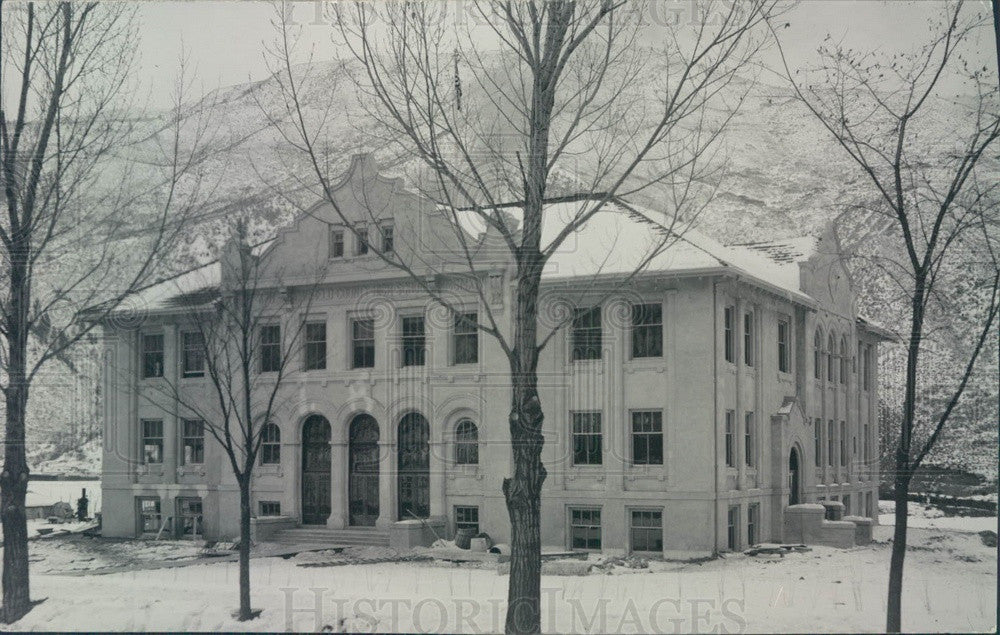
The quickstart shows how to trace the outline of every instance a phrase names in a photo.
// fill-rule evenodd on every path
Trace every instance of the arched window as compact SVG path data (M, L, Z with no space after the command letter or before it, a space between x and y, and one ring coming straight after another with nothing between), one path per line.
M814 335L814 377L817 379L822 379L822 336L820 331L818 328Z
M471 420L463 419L456 424L455 437L456 465L478 465L478 428Z
M828 337L827 348L827 380L831 382L836 381L835 369L836 347L836 341L834 333L831 332Z
M261 437L262 441L260 450L261 464L266 465L280 464L280 451L281 443L279 427L273 423L266 423L261 430Z
M846 385L848 381L849 366L849 358L846 336L841 338L840 351L840 383Z

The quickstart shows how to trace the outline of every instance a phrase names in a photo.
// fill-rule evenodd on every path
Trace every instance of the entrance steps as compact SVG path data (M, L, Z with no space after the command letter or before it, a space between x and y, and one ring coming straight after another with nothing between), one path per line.
M314 526L307 525L277 531L271 540L276 543L291 546L299 546L303 545L329 547L327 548L350 546L389 546L389 532L377 530L373 527L362 527L343 529L333 529L318 525Z

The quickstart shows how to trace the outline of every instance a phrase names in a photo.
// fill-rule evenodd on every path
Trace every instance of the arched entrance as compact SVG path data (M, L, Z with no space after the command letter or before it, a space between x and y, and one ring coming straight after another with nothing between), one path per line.
M331 449L330 445L331 431L329 422L322 415L313 415L304 420L302 434L302 480L301 484L302 524L325 524L331 512Z
M410 413L403 417L398 426L398 481L399 519L426 518L430 515L429 502L429 426L425 417L418 413Z
M379 433L377 421L369 414L360 414L351 421L349 428L349 473L348 477L349 503L349 525L354 526L374 526L379 514Z
M789 495L788 505L794 505L799 504L800 500L800 467L799 454L796 448L793 447L790 452L789 459L788 473Z

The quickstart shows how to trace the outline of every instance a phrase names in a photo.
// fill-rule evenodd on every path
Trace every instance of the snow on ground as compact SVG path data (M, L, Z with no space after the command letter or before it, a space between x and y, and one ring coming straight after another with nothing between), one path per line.
M977 532L987 530L997 531L998 525L998 516L977 517L963 516L945 516L944 512L938 508L911 501L908 505L908 527L919 528L942 529L958 531ZM895 501L880 501L878 522L882 525L893 526L895 522L894 512L895 508Z
M298 567L295 559L263 558L251 561L252 605L264 610L258 620L239 624L230 616L237 602L237 567L234 561L83 577L45 573L47 555L33 563L32 594L35 599L48 598L12 627L17 630L321 630L324 626L355 631L501 632L508 578L492 568L426 563L390 563L321 567ZM884 611L891 527L878 527L876 544L847 550L818 547L781 558L756 558L739 554L702 563L660 563L625 575L543 576L543 629L548 632L686 632L691 630L725 632L878 632L884 629ZM996 620L996 548L987 548L975 534L914 528L906 563L904 590L904 629L914 631L992 631ZM32 554L39 554L40 541L32 542Z

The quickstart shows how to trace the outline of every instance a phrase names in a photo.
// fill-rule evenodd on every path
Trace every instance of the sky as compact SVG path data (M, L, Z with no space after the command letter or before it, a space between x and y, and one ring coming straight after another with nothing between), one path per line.
M268 74L264 46L273 43L276 33L272 22L276 17L275 5L267 2L185 0L177 2L144 2L139 5L140 37L138 64L150 105L155 108L169 106L178 71L180 55L185 51L196 78L190 93L202 94L221 86L228 86L262 78ZM929 18L939 15L942 7L941 0L801 0L784 18L790 25L781 32L783 45L792 63L805 64L814 59L816 47L827 34L853 48L893 51L911 48L927 37ZM333 27L316 16L322 14L322 3L317 0L293 3L288 11L293 22L301 26L302 50L312 49L316 59L333 59L338 51L332 40ZM700 0L658 0L657 10L661 22L671 16L689 16L692 12L691 5ZM994 64L995 56L992 39L985 39L979 49L984 64ZM971 0L970 6L989 10L989 1ZM447 2L447 16L456 16L457 2ZM777 61L772 50L765 60ZM648 37L656 39L655 27Z

